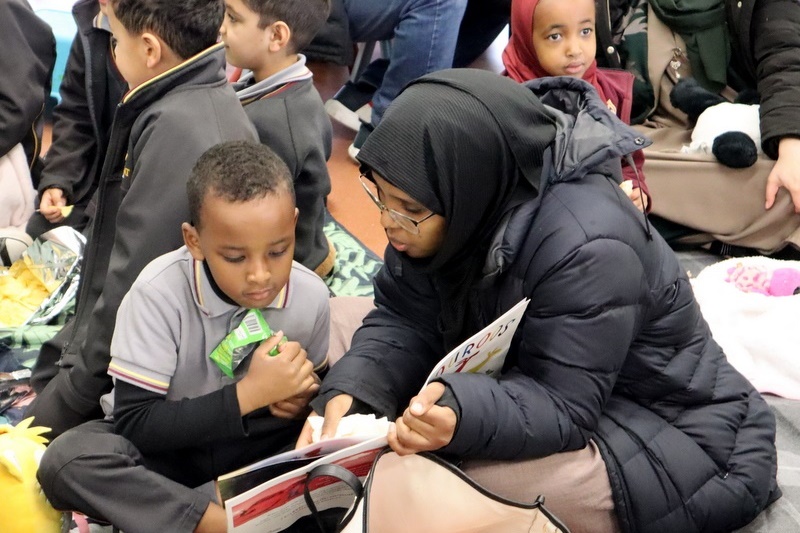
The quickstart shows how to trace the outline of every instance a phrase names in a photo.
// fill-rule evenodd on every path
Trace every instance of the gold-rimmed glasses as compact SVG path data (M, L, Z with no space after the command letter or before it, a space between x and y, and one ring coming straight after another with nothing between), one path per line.
M363 173L359 177L360 183L373 202L379 209L382 212L386 211L392 220L398 224L403 229L415 235L420 233L418 225L435 215L434 211L419 220L416 220L406 215L388 207L382 202L378 196L379 193L373 192L372 187L372 182Z

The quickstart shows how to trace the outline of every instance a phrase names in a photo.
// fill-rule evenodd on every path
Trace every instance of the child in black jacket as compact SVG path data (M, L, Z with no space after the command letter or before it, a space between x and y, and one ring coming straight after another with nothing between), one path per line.
M105 12L108 0L80 0L73 6L73 17L78 28L69 53L59 91L61 100L53 112L52 144L47 152L38 189L39 194L38 211L29 222L26 230L34 237L59 225L67 224L82 232L90 224L89 202L97 189L103 165L115 110L127 88L127 84L115 66L111 46L112 37ZM59 208L68 205L74 206L71 213L65 218Z
M327 276L333 268L335 251L323 232L326 198L332 188L326 162L331 153L332 129L320 96L313 84L312 73L306 66L306 57L297 52L305 47L324 24L330 7L329 0L288 0L280 2L269 0L227 0L226 15L220 31L229 64L251 71L234 86L246 113L255 126L261 142L274 150L287 164L293 176L299 213L295 254L296 260L322 277Z
M98 399L112 388L107 372L111 337L118 306L142 268L156 257L182 246L180 224L189 219L185 183L196 160L207 149L226 140L256 140L254 131L225 76L222 45L216 43L224 9L220 0L177 0L167 3L144 0L109 0L108 18L115 41L116 65L130 87L117 109L97 193L97 209L82 267L76 315L40 353L31 379L38 396L27 412L41 425L52 428L55 435L85 421L103 416Z

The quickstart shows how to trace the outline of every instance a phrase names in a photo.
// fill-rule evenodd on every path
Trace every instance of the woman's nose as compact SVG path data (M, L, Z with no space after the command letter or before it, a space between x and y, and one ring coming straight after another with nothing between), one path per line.
M381 226L385 229L389 229L394 228L399 226L395 220L390 214L388 209L384 207L380 211L380 222Z

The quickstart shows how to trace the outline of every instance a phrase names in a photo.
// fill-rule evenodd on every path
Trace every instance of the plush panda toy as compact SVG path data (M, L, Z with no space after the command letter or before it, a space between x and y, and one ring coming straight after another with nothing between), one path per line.
M681 80L670 93L670 100L673 106L686 113L695 124L691 138L693 142L683 150L688 153L711 153L723 164L732 168L745 168L754 165L761 151L761 139L759 109L757 95L749 93L741 93L734 104L729 102L722 97L700 86L696 80L690 78Z
M0 229L0 266L9 266L15 261L21 257L23 253L32 243L31 237L24 231L14 228Z

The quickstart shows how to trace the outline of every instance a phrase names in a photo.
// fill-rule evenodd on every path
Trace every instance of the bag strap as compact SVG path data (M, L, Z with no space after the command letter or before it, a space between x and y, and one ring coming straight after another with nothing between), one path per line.
M355 503L359 501L362 496L364 488L359 478L348 469L336 464L322 464L312 469L307 476L304 485L304 499L321 532L322 533L327 533L323 521L310 493L310 486L312 481L320 477L331 477L343 482L352 490L355 496L354 503L345 515L340 522L338 529L349 521L354 513L357 507Z
M562 533L571 533L565 524L546 508L544 495L538 495L532 504L525 504L511 500L494 493L476 482L457 466L431 452L422 452L417 454L437 464L463 480L484 496L488 498L507 505L530 509L536 509L540 512Z
M431 452L420 452L415 454L430 461L434 464L448 471L465 482L473 489L487 498L506 505L528 509L535 509L548 519L558 533L571 533L566 525L545 506L545 495L539 495L532 504L525 504L508 499L492 492L476 482L456 465ZM364 531L367 531L366 527L369 523L370 501L370 495L375 477L375 472L379 461L387 454L395 453L387 446L375 458L363 488L363 523L365 527ZM347 524L353 515L352 511L342 520L341 525ZM358 507L354 505L354 510Z

